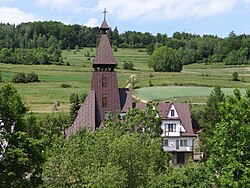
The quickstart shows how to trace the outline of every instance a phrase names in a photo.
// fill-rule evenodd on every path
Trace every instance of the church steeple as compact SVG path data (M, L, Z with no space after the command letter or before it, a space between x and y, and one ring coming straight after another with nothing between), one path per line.
M106 19L106 15L105 17L104 15L104 19L100 29L102 32L102 33L99 45L97 49L96 55L93 63L93 67L95 71L113 71L117 64L114 57L112 50L106 31L109 30L108 23L107 25ZM105 15L107 11L106 12L106 8L103 13Z
M116 112L121 110L120 103L120 99L118 85L116 72L114 70L117 64L115 60L109 40L106 32L109 28L106 19L106 14L107 12L105 8L104 12L104 19L100 29L102 32L101 38L97 50L93 65L94 70L92 75L92 79L91 90L95 90L96 104L97 109L96 114L96 127L101 127L105 119L105 115L109 113L115 114Z

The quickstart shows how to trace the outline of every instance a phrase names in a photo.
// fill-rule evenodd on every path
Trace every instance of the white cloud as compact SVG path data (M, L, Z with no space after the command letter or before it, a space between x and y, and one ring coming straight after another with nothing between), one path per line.
M151 20L174 19L186 19L213 16L226 13L231 11L235 6L238 0L153 0L155 1L149 0L115 0L117 1L111 0L99 0L97 4L96 9L99 11L106 7L110 14L114 14L119 20L126 20L138 18L140 17L143 20ZM249 2L250 0L244 0Z
M90 18L84 25L88 27L95 27L100 25L99 21L97 20L99 19L94 18Z
M35 14L27 13L22 11L17 8L4 7L0 7L0 22L5 23L15 24L19 24L23 22L35 21L40 20Z

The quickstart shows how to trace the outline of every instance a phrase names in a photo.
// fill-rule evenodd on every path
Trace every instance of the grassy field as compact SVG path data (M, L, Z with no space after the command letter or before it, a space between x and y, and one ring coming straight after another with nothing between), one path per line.
M141 88L136 90L136 95L140 98L144 100L150 101L155 100L160 100L177 101L195 103L201 103L205 102L206 97L210 94L213 89L212 87L207 87L177 86L167 86L163 87L161 86L157 86L155 87L149 87ZM223 88L222 91L226 94L232 95L234 90L234 88ZM246 89L241 88L240 91L243 95L244 93L245 95ZM195 100L195 101L192 100L196 99Z
M92 64L96 48L85 48L77 52L73 50L69 51L63 51L63 59L65 63L69 63L71 66L47 65L13 65L0 63L0 69L2 77L6 82L11 81L13 75L19 72L26 72L24 73L34 72L38 74L41 82L24 84L14 84L26 103L32 112L51 112L53 103L59 101L60 104L59 111L67 112L69 109L69 97L71 93L81 93L89 91L91 82L92 68ZM227 88L250 88L250 66L226 66L222 64L210 64L206 65L202 64L196 64L185 66L184 65L182 73L155 73L152 69L148 68L147 62L148 56L144 49L119 49L114 54L118 64L118 70L117 68L119 87L126 87L126 82L130 75L135 74L138 81L136 87L139 88L149 87L149 80L153 86L186 86L213 87L217 85ZM197 102L204 101L204 97L197 96L187 93L186 96L178 97L172 100ZM122 66L125 61L133 61L135 70L130 71L123 70ZM232 82L232 73L235 71L239 73L241 81L237 82ZM62 88L61 84L70 84L71 88ZM151 99L168 99L168 96L161 98L156 97ZM160 92L154 88L152 94ZM0 87L4 85L4 83L0 83ZM86 58L87 53L91 54ZM192 87L190 91L194 91Z

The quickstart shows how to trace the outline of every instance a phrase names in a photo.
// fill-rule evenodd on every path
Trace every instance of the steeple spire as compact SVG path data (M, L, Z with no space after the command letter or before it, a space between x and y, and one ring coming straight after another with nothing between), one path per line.
M108 13L108 11L106 9L106 7L102 13L104 13L104 20L106 20L106 13Z
M109 27L106 21L106 14L108 11L106 9L106 7L102 13L104 14L104 19L102 24L100 28L103 34L106 34L106 31L109 30Z

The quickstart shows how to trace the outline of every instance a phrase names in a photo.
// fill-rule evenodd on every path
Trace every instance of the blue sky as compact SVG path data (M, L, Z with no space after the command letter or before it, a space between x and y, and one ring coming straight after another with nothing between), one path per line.
M90 26L99 26L103 19L102 11L105 7L108 10L107 19L109 26L113 28L117 26L120 33L128 30L133 31L149 32L153 34L164 33L171 37L174 31L183 31L195 34L210 34L217 35L221 37L226 37L232 30L237 34L250 34L250 0L0 0L0 22L5 23L13 23L17 24L30 21L46 21L51 20L56 21L60 21L67 24L78 24Z

